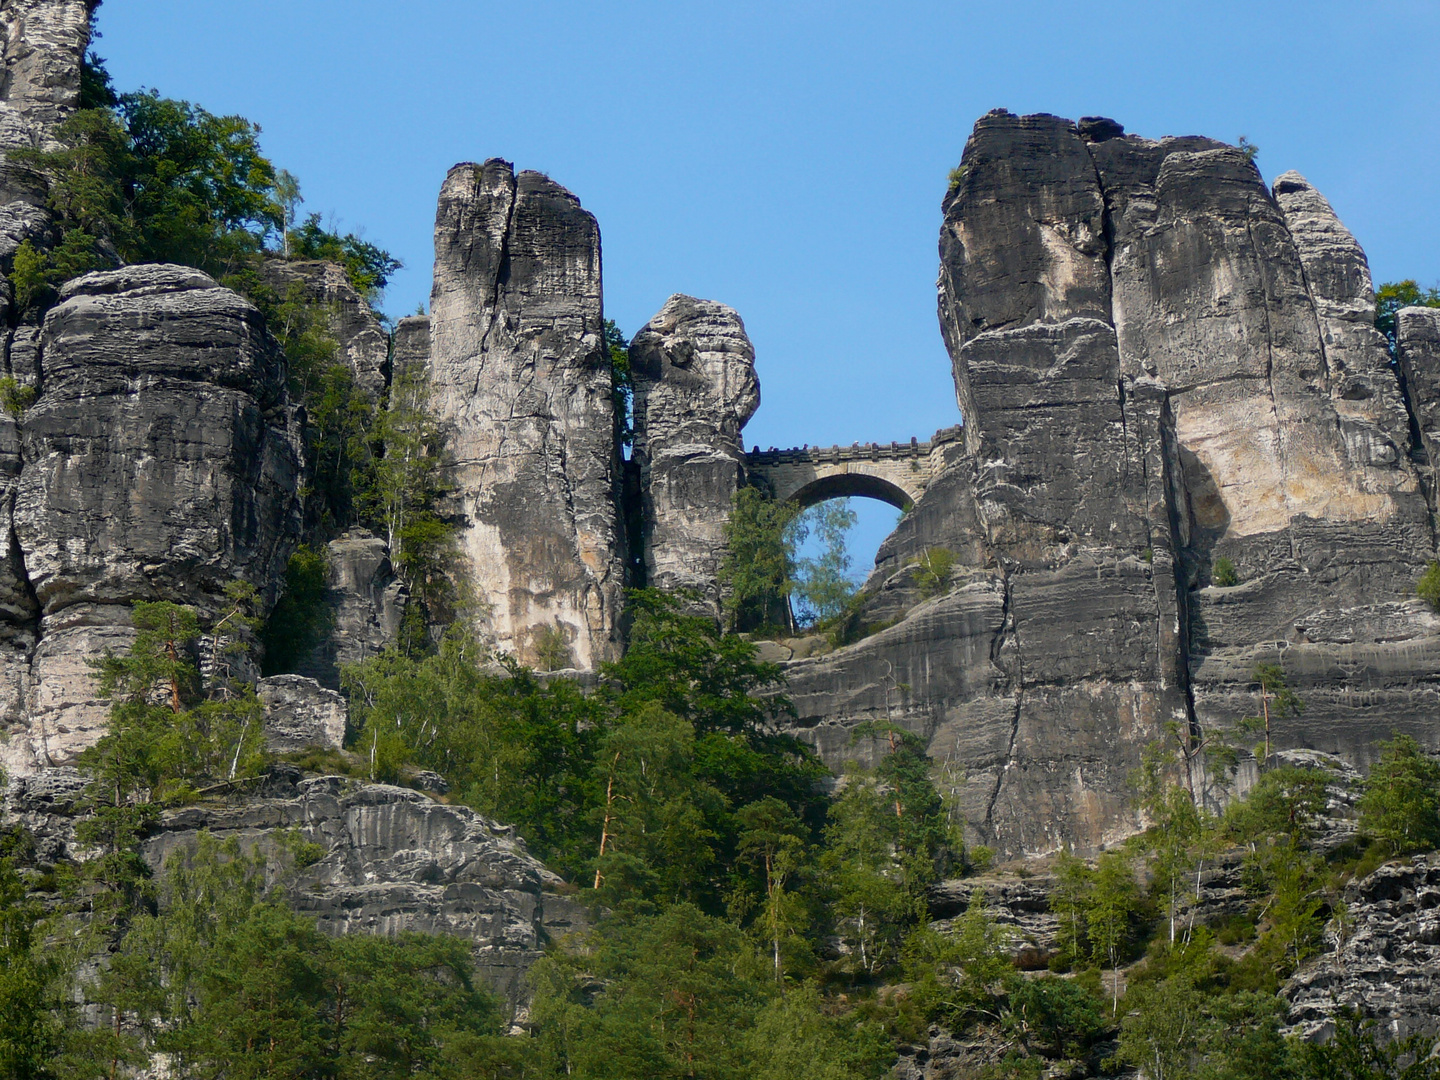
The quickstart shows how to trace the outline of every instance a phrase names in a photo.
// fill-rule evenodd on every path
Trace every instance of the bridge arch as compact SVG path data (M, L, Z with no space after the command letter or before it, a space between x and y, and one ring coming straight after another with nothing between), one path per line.
M929 484L964 446L961 427L943 429L926 443L913 439L906 443L874 444L761 450L758 446L745 456L747 473L766 484L776 501L792 501L803 509L825 500L854 496L875 499L902 510L918 501Z
M826 500L850 497L868 497L884 502L900 510L905 510L915 502L919 492L912 493L881 476L860 472L846 472L819 476L794 490L786 498L803 510Z

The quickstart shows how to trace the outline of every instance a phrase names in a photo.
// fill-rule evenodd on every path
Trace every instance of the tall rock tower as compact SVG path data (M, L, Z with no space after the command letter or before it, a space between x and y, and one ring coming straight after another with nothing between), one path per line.
M600 238L597 223L571 193L538 172L515 172L511 163L494 158L481 165L463 163L451 169L441 190L436 221L430 364L433 412L446 428L448 469L461 528L461 546L479 626L496 646L533 665L556 667L561 644L571 666L589 670L618 654L617 622L623 584L621 520L617 510L618 464L612 374L603 336Z
M760 403L759 383L754 368L754 351L738 313L723 304L676 294L636 336L629 347L635 387L635 459L639 467L643 522L646 584L660 589L693 589L713 615L720 615L720 598L717 575L724 546L724 530L733 496L744 479L743 427Z

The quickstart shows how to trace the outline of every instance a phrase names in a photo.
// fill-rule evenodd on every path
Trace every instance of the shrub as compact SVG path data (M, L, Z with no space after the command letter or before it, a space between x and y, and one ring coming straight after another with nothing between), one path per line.
M570 650L563 630L558 624L553 626L542 626L534 634L534 651L538 670L553 671L568 668L573 666Z
M1440 561L1432 560L1428 565L1426 570L1417 583L1417 594L1434 608L1440 611Z
M1214 561L1212 572L1212 584L1218 587L1227 588L1237 586L1240 582L1240 578L1233 562L1228 557L1222 556Z
M942 592L947 585L956 560L955 553L943 547L930 547L910 562L914 566L913 579L922 598L928 599Z
M37 396L36 387L20 384L12 377L7 376L0 379L0 408L13 417L20 418L34 402Z

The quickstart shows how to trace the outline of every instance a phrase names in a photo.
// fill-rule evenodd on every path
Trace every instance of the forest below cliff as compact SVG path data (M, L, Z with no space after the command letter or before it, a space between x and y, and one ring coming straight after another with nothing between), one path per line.
M19 310L38 318L70 277L120 263L167 261L204 269L257 304L285 355L312 467L305 533L275 610L262 622L257 584L236 582L213 618L172 602L135 605L136 642L98 670L111 707L107 733L80 760L90 780L77 839L87 858L46 863L19 826L0 837L0 1077L115 1077L146 1069L162 1053L171 1075L258 1077L879 1077L939 1029L975 1045L963 1067L978 1076L1100 1075L1139 1069L1152 1078L1425 1077L1440 1073L1419 1039L1390 1041L1359 1015L1347 1015L1325 1045L1290 1036L1285 980L1349 934L1345 887L1388 861L1440 848L1440 767L1409 738L1394 737L1363 782L1262 751L1269 719L1304 709L1281 667L1254 671L1253 711L1214 731L1170 729L1131 779L1133 802L1151 828L1087 862L1062 853L1047 862L1056 942L1038 955L998 918L988 890L1008 878L986 849L967 845L921 741L897 724L870 723L852 733L857 761L836 784L809 746L775 728L789 711L782 670L759 659L755 643L655 590L629 594L628 650L589 686L490 655L454 617L466 597L455 575L423 379L398 380L376 401L338 359L324 306L297 289L277 292L261 271L267 260L331 259L372 299L395 266L383 249L297 216L299 185L263 157L254 125L148 92L118 95L92 57L81 110L61 128L62 149L35 154L32 165L49 175L58 234L50 248L21 244L11 275ZM444 786L442 799L513 826L591 912L593 928L553 945L529 975L532 1001L518 1025L477 975L467 941L441 935L329 936L285 902L292 876L322 854L296 830L274 851L211 840L154 874L138 853L163 811L241 801L281 767L378 783ZM351 722L342 751L266 752L249 667L290 671L324 633L324 541L357 522L385 535L412 597L397 644L342 673ZM730 538L731 627L789 621L790 602L844 633L843 551L832 542L818 564L798 564L790 522L744 496ZM1220 863L1237 867L1243 898L1218 915L1201 907L1201 878ZM1402 305L1438 301L1411 281L1380 289L1379 327ZM1260 760L1259 780L1242 801L1217 799L1247 754ZM962 911L935 919L936 887L959 878L971 884ZM610 342L619 395L625 395L623 335ZM1440 602L1440 569L1419 584L1425 600ZM6 409L24 412L23 387L8 386ZM943 551L918 569L945 578Z

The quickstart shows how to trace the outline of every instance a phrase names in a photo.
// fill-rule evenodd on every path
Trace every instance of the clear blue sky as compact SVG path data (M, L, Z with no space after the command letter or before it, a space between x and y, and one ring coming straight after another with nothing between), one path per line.
M434 198L450 164L496 156L546 172L577 194L602 225L607 314L632 335L675 291L723 301L742 313L757 350L763 403L746 440L763 446L907 440L958 421L948 364L934 316L940 198L975 118L992 108L1111 116L1139 135L1200 134L1255 142L1267 178L1295 167L1323 191L1367 250L1377 279L1440 279L1440 4L1436 0L1249 2L805 2L729 0L720 3L520 0L105 0L97 45L122 91L143 85L260 123L267 154L300 178L307 204L404 259L385 306L395 316L428 302ZM867 512L854 547L872 551L894 515Z

